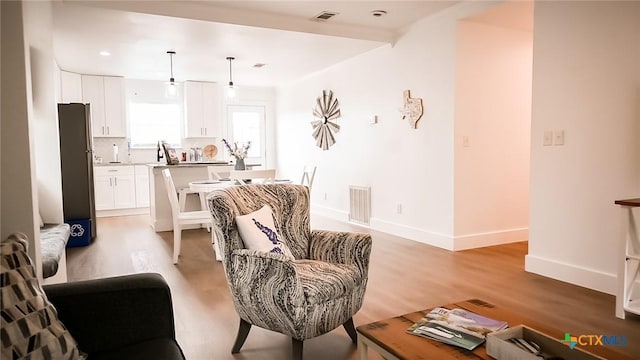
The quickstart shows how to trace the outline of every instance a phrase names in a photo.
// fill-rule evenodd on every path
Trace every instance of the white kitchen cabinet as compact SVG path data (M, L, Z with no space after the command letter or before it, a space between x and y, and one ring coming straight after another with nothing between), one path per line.
M94 193L95 209L100 210L113 209L114 205L113 196L113 189L112 187L113 181L111 176L101 176L94 172Z
M91 75L81 75L82 97L83 103L89 103L91 112L92 132L94 137L126 137L126 129L124 99L124 79L120 77L99 76Z
M134 166L105 166L94 168L94 186L95 204L96 210L104 210L134 208L136 207L136 194L135 173Z
M147 165L135 165L135 181L136 203L136 207L140 208L143 207L149 207L150 203L149 186L149 171Z
M83 103L82 88L82 82L81 75L79 74L66 71L60 71L60 85L61 95L60 93L62 103Z
M219 85L215 83L187 81L184 86L185 92L185 137L194 138L209 138L221 136L221 111Z

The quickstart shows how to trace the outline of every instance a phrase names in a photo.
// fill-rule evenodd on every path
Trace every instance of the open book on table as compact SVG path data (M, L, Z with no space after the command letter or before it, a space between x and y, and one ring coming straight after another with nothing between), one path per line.
M469 350L473 350L485 341L485 335L491 332L504 329L509 325L506 322L493 319L462 309L457 308L451 310L439 307L433 309L419 321L411 326L407 331L411 334L428 338L452 345L458 346Z

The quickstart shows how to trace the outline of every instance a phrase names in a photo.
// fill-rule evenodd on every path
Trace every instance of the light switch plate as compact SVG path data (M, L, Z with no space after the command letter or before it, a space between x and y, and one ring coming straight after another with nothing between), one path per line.
M554 131L554 137L553 142L555 146L560 146L564 145L564 130Z

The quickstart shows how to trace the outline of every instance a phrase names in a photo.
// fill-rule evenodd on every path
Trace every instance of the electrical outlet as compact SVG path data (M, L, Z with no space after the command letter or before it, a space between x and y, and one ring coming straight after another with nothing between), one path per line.
M327 198L327 194L325 191L324 196L324 200L327 200L328 196Z
M378 116L376 115L372 115L370 118L370 124L377 124L378 120Z
M551 131L544 131L543 144L543 146L549 146L553 145L553 132Z
M463 147L470 147L470 141L469 136L463 136Z
M397 204L397 214L401 214L402 212L402 204Z

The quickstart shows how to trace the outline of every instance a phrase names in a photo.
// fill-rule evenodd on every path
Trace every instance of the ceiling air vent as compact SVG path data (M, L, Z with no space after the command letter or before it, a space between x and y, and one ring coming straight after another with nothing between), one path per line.
M317 21L326 21L335 16L339 14L337 12L325 11L324 11L319 14L313 17L312 20Z

